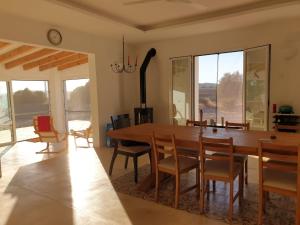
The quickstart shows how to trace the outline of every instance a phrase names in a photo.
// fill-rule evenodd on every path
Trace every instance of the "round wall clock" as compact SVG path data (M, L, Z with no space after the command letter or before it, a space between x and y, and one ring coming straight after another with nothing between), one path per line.
M47 33L47 37L49 42L52 44L57 46L57 45L61 44L62 40L62 36L60 32L58 30L54 29L50 29Z

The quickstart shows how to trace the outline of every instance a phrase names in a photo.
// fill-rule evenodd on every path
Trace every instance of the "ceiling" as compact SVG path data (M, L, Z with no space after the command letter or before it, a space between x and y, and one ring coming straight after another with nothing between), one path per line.
M142 1L151 1L141 4L126 4L136 0L25 0L6 0L1 2L0 7L0 11L36 20L54 25L58 27L65 27L81 31L111 38L118 39L124 34L129 42L136 43L179 37L230 29L257 24L279 19L293 17L300 17L300 0L182 0L149 0Z
M19 67L23 68L23 70L29 70L37 68L41 71L44 71L50 69L55 68L59 71L65 70L76 66L88 63L88 56L84 54L68 51L63 51L55 49L49 48L44 48L30 45L26 45L14 42L0 41L0 65L7 69L7 70Z

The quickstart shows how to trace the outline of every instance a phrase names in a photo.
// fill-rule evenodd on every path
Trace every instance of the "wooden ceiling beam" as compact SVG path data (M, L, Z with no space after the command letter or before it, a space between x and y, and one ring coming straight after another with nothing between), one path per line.
M27 45L23 45L21 46L9 51L10 52L3 53L5 54L0 55L0 63L7 60L11 59L15 57L31 50L36 47Z
M4 48L9 45L11 44L7 42L4 42L0 41L0 49Z
M54 61L56 61L69 56L74 55L74 53L65 51L62 51L41 59L31 62L27 63L23 65L23 69L26 70L32 69L39 66L50 63Z
M64 64L57 67L58 70L60 71L71 68L77 66L88 63L88 57L81 59L76 61Z
M77 53L75 54L70 56L62 59L60 60L55 61L44 65L41 65L39 68L40 71L42 71L56 67L57 67L64 64L80 60L88 57L86 56L88 55L84 54Z
M9 62L5 64L5 68L8 69L9 69L13 68L17 66L25 63L50 54L57 52L59 50L49 49L45 48L37 51L30 54L14 60Z

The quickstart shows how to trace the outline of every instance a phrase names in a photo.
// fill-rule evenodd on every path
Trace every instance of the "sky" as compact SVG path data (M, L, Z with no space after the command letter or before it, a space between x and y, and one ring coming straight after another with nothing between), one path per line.
M235 52L225 53L219 54L219 68L218 67L218 54L208 55L195 57L199 60L199 83L216 83L218 70L219 69L219 74L218 79L220 80L224 74L230 72L228 73L239 71L242 75L243 73L243 51L238 51L240 52Z
M45 91L45 89L48 90L47 83L47 81L45 84L45 81L12 81L12 88L13 92L20 91L18 90L23 90L27 88L33 91ZM78 79L76 80L68 80L66 84L68 93L69 92L72 91L78 87L80 86L84 86L89 80L90 79Z
M43 81L12 81L12 88L13 92L20 91L18 90L23 90L27 88L33 91L44 91L48 89L47 84L47 82Z

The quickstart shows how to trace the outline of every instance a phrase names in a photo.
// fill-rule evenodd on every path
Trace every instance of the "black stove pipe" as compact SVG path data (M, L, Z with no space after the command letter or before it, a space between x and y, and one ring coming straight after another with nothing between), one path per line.
M155 56L156 54L156 50L155 48L151 48L147 53L145 58L140 68L140 101L141 107L145 107L146 108L146 74L146 70L151 60L151 58Z

